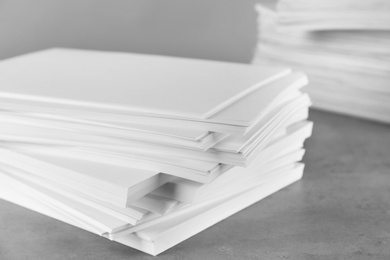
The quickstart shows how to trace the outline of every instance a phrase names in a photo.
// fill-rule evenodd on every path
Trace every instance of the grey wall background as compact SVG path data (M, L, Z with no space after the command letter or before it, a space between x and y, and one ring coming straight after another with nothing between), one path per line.
M64 47L145 53L177 56L240 62L250 62L256 42L256 15L254 10L255 0L0 0L0 59L6 58L25 53L52 47Z

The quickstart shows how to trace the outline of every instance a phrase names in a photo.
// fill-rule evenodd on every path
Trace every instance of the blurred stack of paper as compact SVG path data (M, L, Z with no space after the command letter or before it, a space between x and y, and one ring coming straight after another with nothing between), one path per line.
M148 253L155 255L301 178L304 164L299 163L304 153L303 142L311 135L312 123L307 120L310 98L299 90L308 82L304 74L284 68L248 65L144 55L60 49L53 49L10 59L0 63L0 197L15 203Z
M310 21L299 23L299 28L292 25L296 23L291 21L291 27L284 18L286 9L290 10L291 14L295 13L295 6L304 6L302 2L307 2L307 12L309 13L313 10L327 10L319 8L323 5L330 7L326 13L330 15L338 12L332 9L344 10L342 5L350 1L289 1L281 0L276 9L275 2L265 1L257 6L259 14L259 40L256 54L253 61L256 64L285 64L307 73L311 83L307 88L307 92L311 95L314 107L331 111L388 123L390 122L390 23L383 22L382 25L387 25L389 30L379 30L384 28L377 26L375 30L372 28L358 27L360 23L353 16L360 13L351 8L351 16L343 16L344 21L348 21L355 25L350 27L334 19L323 20L330 23L319 24ZM382 2L384 6L390 6L382 1L357 1L357 6L377 3ZM381 18L369 9L364 9L374 18ZM390 18L390 10L383 7L382 12L387 12L386 18ZM305 17L302 13L297 12L295 17ZM313 17L322 18L313 11ZM343 28L337 28L338 23Z
M279 0L277 4L277 9L279 16L278 20L281 26L290 28L296 30L390 30L390 1L386 0L318 0L314 1L308 0Z

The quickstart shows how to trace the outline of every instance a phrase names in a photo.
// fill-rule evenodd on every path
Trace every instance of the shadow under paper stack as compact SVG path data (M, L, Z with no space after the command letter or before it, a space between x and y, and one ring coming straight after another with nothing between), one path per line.
M253 64L284 64L307 73L310 83L306 90L313 99L313 107L330 111L387 123L390 122L390 2L385 0L365 1L361 0L355 1L350 0L338 1L281 0L276 3L275 1L263 1L257 6L259 31L258 45Z
M60 49L51 49L6 60L0 63L0 198L4 199L153 255L158 254L193 235L301 178L304 165L299 162L304 154L303 143L311 134L313 124L307 120L310 98L300 90L308 82L305 75L286 68L267 66L257 66L146 55Z

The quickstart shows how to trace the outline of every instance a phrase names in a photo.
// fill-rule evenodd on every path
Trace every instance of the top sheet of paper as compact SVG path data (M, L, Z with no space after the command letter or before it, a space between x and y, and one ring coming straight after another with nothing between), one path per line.
M14 58L0 62L0 97L15 99L40 101L94 109L110 109L123 112L150 116L173 117L196 119L204 119L209 117L265 84L290 72L285 68L266 67L220 62L158 56L123 53L113 53L94 51L87 51L64 49L51 49Z

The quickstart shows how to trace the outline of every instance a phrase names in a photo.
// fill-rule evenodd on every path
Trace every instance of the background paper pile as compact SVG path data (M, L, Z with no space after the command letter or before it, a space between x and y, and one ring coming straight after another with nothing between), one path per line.
M360 0L356 1L347 0L337 1L279 0L281 1L263 1L257 6L259 33L257 50L253 62L257 64L287 64L293 68L304 71L310 79L310 84L307 90L313 100L313 107L387 123L390 121L390 2L384 0L364 1Z
M0 63L0 193L1 198L153 255L158 254L191 236L301 178L304 164L299 163L304 154L303 143L311 134L313 124L307 120L310 98L300 90L308 82L305 75L286 68L267 66L256 66L146 55L60 49L51 49L6 60Z

